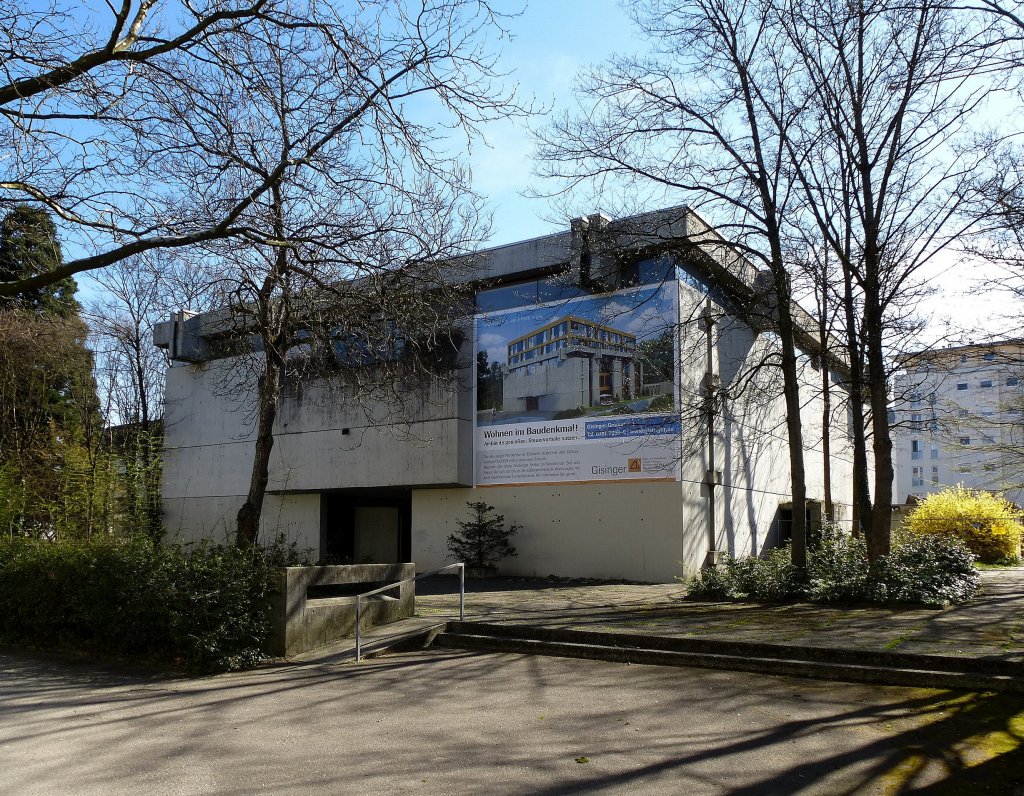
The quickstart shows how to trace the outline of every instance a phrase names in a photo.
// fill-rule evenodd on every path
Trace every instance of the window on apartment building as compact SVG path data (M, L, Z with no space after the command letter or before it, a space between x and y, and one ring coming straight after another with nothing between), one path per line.
M911 447L912 459L921 459L923 452L923 444L921 440L911 440Z
M971 441L971 439L968 435L964 437L960 437L959 440L959 444L964 445L970 445Z
M911 416L911 429L919 431L923 429L923 417L921 413L913 413Z
M930 459L935 460L939 458L939 446L933 443L930 447Z
M960 363L962 364L966 364L968 360L968 356L965 354L961 354L960 357Z
M990 352L983 354L983 359L986 361L994 361L995 357L995 353L991 352Z
M993 385L992 379L980 380L980 387L985 388L991 388Z
M993 436L987 434L983 434L983 441L987 444L992 444L996 441Z
M960 382L962 383L957 383L956 388L959 391L964 391L968 390L968 383L964 382Z
M918 392L912 392L909 397L911 403L911 407L920 407L921 403L921 394Z
M1019 386L1019 378L1014 376L1015 377L1008 377L1006 380L1006 386Z
M939 485L939 469L936 465L931 468L931 481L932 485Z
M960 408L957 413L959 417L966 417L969 415L969 411L966 409Z
M961 465L957 467L957 471L962 474L967 474L971 472L971 467L968 465Z
M924 486L924 482L923 467L912 467L912 487L919 487Z

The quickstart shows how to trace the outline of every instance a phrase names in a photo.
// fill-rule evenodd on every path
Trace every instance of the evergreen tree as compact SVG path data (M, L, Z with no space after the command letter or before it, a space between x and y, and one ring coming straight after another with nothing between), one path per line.
M504 515L496 514L495 507L483 501L467 502L470 513L470 520L458 522L460 533L449 535L447 542L448 549L453 557L471 567L494 567L499 560L516 556L517 552L510 542L510 538L520 530L519 526L512 524L506 527Z
M86 345L88 330L79 315L75 283L70 278L0 302L0 533L90 533L95 523L98 481L102 470L100 461L102 425L93 371L93 355ZM19 206L0 222L0 281L53 270L62 263L55 227L47 211Z
M14 281L52 271L62 263L62 251L56 236L56 227L49 213L43 209L22 205L9 212L0 223L0 281ZM0 309L21 308L31 310L41 315L64 318L76 315L81 309L74 297L77 287L73 279L69 277L45 286L33 289L9 298L0 297Z

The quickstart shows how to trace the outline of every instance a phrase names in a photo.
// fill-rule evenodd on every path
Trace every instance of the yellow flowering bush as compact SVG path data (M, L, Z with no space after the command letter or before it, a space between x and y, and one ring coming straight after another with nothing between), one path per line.
M925 497L909 515L904 527L909 532L922 535L933 534L955 536L962 540L975 556L983 563L1000 563L1016 561L1020 559L1022 526L1019 521L1019 514L1012 504L1000 496L988 492L972 490L959 485Z

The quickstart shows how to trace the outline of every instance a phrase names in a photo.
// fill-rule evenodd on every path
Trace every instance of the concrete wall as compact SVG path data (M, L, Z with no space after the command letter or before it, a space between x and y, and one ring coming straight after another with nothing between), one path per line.
M790 500L788 446L777 369L763 368L738 398L727 403L717 422L715 468L721 472L721 486L708 489L706 431L698 414L706 352L694 323L684 323L680 359L683 429L680 454L681 483L623 483L412 489L412 557L421 572L448 563L446 540L466 514L466 502L482 498L523 528L514 541L520 555L501 564L507 574L621 578L663 582L698 571L711 548L741 555L774 546L779 505ZM434 439L395 439L401 431L353 427L343 436L336 424L358 420L349 409L330 404L328 395L311 391L281 412L270 488L295 492L268 495L263 518L264 539L278 531L316 555L319 545L320 495L314 491L339 486L430 485L462 462L460 427L472 424L460 417L419 422ZM251 447L243 406L214 393L212 369L173 368L168 381L170 429L165 474L166 522L171 539L229 538L247 487ZM773 342L737 322L723 323L714 332L713 367L733 384L766 355ZM809 499L822 499L820 374L805 362L805 450ZM834 500L850 503L849 451L844 414L838 413L832 431ZM704 298L688 288L680 288L689 314ZM715 496L715 534L709 534L709 493ZM189 411L210 422L184 422ZM448 402L461 415L459 400Z
M498 564L503 574L531 576L553 574L570 577L622 578L656 582L669 581L681 572L680 560L689 556L683 518L683 493L678 483L614 483L606 484L569 484L557 486L489 487L470 489L414 490L412 549L418 570L424 571L448 564L446 538L459 530L457 522L468 517L467 501L484 500L505 515L507 521L524 527L512 541L519 555Z
M778 368L756 366L770 360L774 342L771 336L759 335L735 319L717 324L712 337L712 368L723 376L723 387L736 389L737 397L725 403L716 423L716 470L721 471L721 485L710 490L705 482L709 468L706 427L701 418L702 382L706 367L706 340L699 321L699 312L707 298L681 285L680 393L682 398L681 483L570 484L413 491L412 550L418 569L426 571L448 563L446 539L467 515L466 502L483 499L523 529L514 540L519 555L500 564L503 574L623 578L664 583L700 570L710 548L739 555L763 551L777 544L779 508L792 500L785 407ZM803 356L801 366L805 462L808 499L823 500L821 373ZM836 389L830 434L833 499L848 520L852 497L852 452L841 395ZM715 502L714 534L709 533L711 494Z
M294 567L281 568L276 571L270 598L270 614L271 630L267 643L267 651L276 656L290 656L327 645L355 633L356 613L355 593L363 593L387 584L411 579L416 573L411 563L338 566ZM360 630L413 616L415 608L415 582L406 582L387 592L366 598L360 606ZM310 597L310 587L333 587L343 586L344 596Z
M556 357L543 360L529 367L520 367L505 375L503 382L503 410L510 412L526 410L526 397L539 396L538 409L542 411L555 411L570 410L591 405L591 394L592 380L591 369L592 357ZM594 396L593 401L597 401L600 396Z
M319 491L334 488L472 484L473 391L434 387L423 395L412 395L399 407L363 395L357 402L343 391L312 382L299 394L286 396L277 417L267 497L262 525L272 537L275 527L303 547L319 547ZM226 539L231 536L235 516L248 490L253 452L253 396L251 371L230 360L168 368L166 380L164 476L163 488L165 523L170 538L187 539L205 538Z
M235 495L219 496L192 496L164 498L164 524L168 541L190 542L206 539L233 544L237 512L245 499L245 493ZM314 560L318 555L320 540L320 494L270 494L266 496L261 520L260 541L269 544L279 532L289 544L294 542L300 551L310 551Z
M782 395L781 372L772 362L777 362L778 339L770 334L758 334L719 303L685 285L680 285L680 392L683 421L681 478L692 494L684 502L695 526L703 522L703 550L708 551L709 488L705 482L709 468L721 473L721 486L715 487L714 549L736 555L759 553L778 544L779 507L792 501L786 405ZM821 372L813 367L809 357L800 356L800 367L805 476L808 500L823 501L824 489ZM830 460L833 502L837 504L839 516L849 520L852 501L852 445L849 438L843 393L833 386L830 438ZM707 366L707 335L700 315L710 303L715 322L712 334L711 366L728 396L717 407L715 443L716 461L708 462L707 430L703 420L703 379ZM699 566L703 553L687 562L687 566Z

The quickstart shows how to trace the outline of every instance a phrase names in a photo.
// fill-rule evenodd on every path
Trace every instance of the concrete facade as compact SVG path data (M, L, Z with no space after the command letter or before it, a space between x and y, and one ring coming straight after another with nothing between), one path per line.
M675 358L680 424L678 479L474 487L474 352L467 350L461 389L435 387L404 402L401 412L352 400L327 383L313 382L284 397L277 417L269 490L261 524L267 539L277 533L333 563L371 563L353 558L361 540L386 539L365 549L396 549L421 572L447 563L446 539L466 516L466 502L483 499L523 529L514 540L519 555L499 565L504 574L615 578L660 582L691 573L723 553L761 552L780 542L790 493L784 405L775 368L761 367L777 346L759 299L764 293L761 275L689 209L678 208L616 222L594 216L566 232L483 252L480 277L488 287L548 280L575 281L593 290L616 290L631 261L670 251L682 265L675 272L679 310ZM248 486L252 449L253 390L231 360L174 361L167 374L164 506L168 537L183 540L228 536ZM822 406L814 327L808 322L803 339L805 457L810 501L822 501ZM845 412L836 414L831 425L833 498L841 518L849 518L851 456ZM215 319L181 316L157 331L157 340L183 351L202 351L199 338ZM592 373L595 356L569 356L561 349L549 358L582 388L580 405L595 404L584 392L603 389ZM606 363L605 388L621 398L632 378L632 365ZM599 227L613 243L600 245L585 233ZM717 396L709 435L707 391Z
M905 370L894 379L893 432L895 481L894 500L903 503L909 496L922 497L960 483L970 488L1006 493L1006 497L1020 506L1024 501L1024 476L1019 470L1021 459L1006 453L1024 447L1024 394L1020 385L1024 374L1024 341L1008 340L918 352L907 360Z

